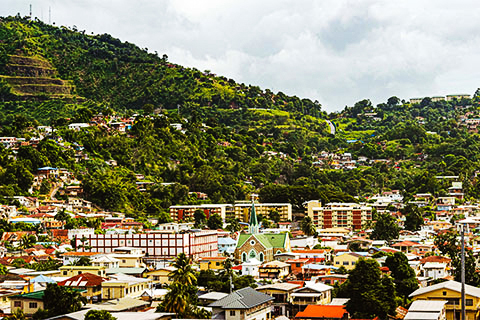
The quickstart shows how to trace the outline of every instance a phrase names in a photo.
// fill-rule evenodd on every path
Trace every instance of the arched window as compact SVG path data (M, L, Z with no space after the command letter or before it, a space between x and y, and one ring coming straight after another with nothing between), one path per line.
M249 254L249 258L252 259L252 258L256 258L257 254L256 254L255 250L252 249Z
M261 252L259 255L259 259L262 263L264 260L264 254Z
M245 252L243 253L242 254L242 262L245 262L247 260L247 256Z
M276 254L280 254L283 253L279 250L277 250Z

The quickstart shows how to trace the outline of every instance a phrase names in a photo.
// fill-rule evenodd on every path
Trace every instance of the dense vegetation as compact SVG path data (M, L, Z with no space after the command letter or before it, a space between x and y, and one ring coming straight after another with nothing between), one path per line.
M472 99L433 102L429 97L416 105L393 97L374 107L369 100L363 100L339 112L328 115L318 102L260 89L256 86L237 83L233 80L170 63L166 55L161 56L106 35L88 35L78 30L53 26L19 17L9 17L0 19L0 131L0 136L12 136L29 139L40 135L34 128L41 124L53 126L57 131L34 146L22 146L15 153L10 149L0 149L0 195L5 197L27 193L37 168L44 166L64 167L72 171L83 184L86 198L105 209L123 211L136 216L159 216L167 220L164 210L173 204L184 204L204 201L229 203L248 198L251 192L259 193L261 202L292 202L296 211L303 211L302 202L313 199L354 202L382 191L398 189L408 198L419 192L429 192L435 195L445 195L451 182L434 178L438 175L458 175L463 184L467 200L480 197L476 174L480 166L478 133L469 131L460 117L479 117L477 93ZM27 95L20 94L11 81L16 77L11 56L37 57L39 63L51 69L49 77L73 83L71 94L60 97L43 93ZM100 124L78 131L68 130L67 125L74 122L88 122L100 112L106 121L116 115L126 118L136 114L133 126L125 135ZM321 151L339 154L351 153L353 160L365 156L370 160L350 170L336 169L328 159L319 160ZM142 174L148 183L144 190L139 189L136 174ZM74 155L80 148L90 159L75 162ZM190 192L202 192L208 194L208 200L200 200ZM336 129L335 135L331 134L326 120L332 121ZM107 160L116 160L117 166L106 165ZM181 125L182 130L175 129L173 125Z

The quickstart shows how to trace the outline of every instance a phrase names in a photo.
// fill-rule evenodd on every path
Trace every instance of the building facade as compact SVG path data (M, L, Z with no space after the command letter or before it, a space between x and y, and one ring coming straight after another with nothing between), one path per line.
M87 249L81 249L93 252L110 253L114 252L114 249L118 247L129 247L140 248L145 253L145 257L149 257L163 259L168 259L176 257L180 253L184 253L194 259L198 259L202 257L210 257L218 255L218 236L216 231L204 231L185 233L156 233L126 234L90 235L86 237ZM81 245L81 239L76 238L76 243L77 247Z
M372 208L367 206L355 203L329 203L323 206L317 206L321 203L313 201L309 201L306 206L306 212L316 227L322 229L336 227L351 228L349 229L356 230L361 229L367 221L371 221L372 217Z
M170 216L174 222L183 221L194 221L194 212L197 210L201 210L205 213L207 220L212 214L217 214L225 221L227 214L233 211L233 206L230 204L201 204L197 205L177 205L169 207Z

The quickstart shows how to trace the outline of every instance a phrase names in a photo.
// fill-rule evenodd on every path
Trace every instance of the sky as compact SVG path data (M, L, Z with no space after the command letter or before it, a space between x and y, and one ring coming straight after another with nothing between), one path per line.
M51 9L51 22L59 26L76 26L78 30L96 34L108 33L121 40L130 42L161 55L166 54L171 62L228 77L242 83L257 85L264 89L319 101L327 112L338 111L363 99L369 99L375 104L384 102L393 95L406 100L410 98L464 93L473 94L480 85L480 7L477 1L425 0L310 0L149 0L0 0L0 16L17 15L28 16L31 3L33 16L48 23Z

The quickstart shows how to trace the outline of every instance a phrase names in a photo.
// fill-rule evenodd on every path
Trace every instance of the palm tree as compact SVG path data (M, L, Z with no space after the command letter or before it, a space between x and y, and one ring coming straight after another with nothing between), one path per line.
M22 236L20 240L20 244L19 247L23 249L25 249L30 248L34 246L36 242L36 238L35 235L30 234L26 234Z
M173 280L175 282L177 282L185 286L194 285L197 279L193 270L191 266L191 258L188 258L185 253L180 253L176 258L173 266L176 270L172 271L169 275Z
M185 286L180 283L174 282L169 287L169 291L165 296L162 304L164 312L169 312L176 313L177 317L181 317L185 313L189 307L189 302L188 304L189 299L187 291L185 290Z

